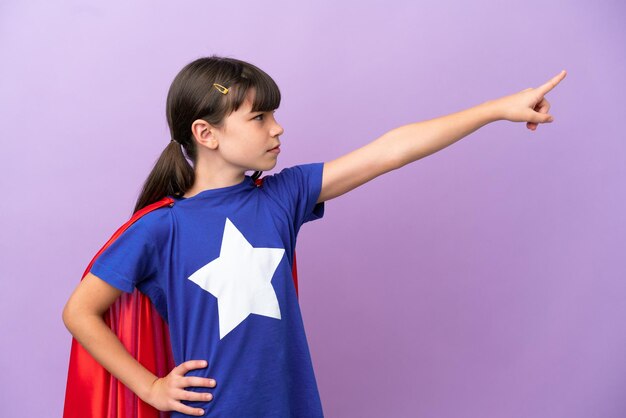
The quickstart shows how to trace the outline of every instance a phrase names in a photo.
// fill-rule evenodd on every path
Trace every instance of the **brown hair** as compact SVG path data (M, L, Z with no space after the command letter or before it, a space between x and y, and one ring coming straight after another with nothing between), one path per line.
M262 70L250 63L237 59L213 55L197 59L186 65L175 77L168 92L166 104L166 115L171 135L168 144L156 162L145 182L135 205L134 212L169 195L182 195L194 184L195 172L188 160L196 166L197 148L191 129L192 122L201 119L218 128L222 127L225 118L242 105L250 88L254 88L256 92L252 106L252 111L270 111L279 107L281 99L280 90L272 78ZM214 87L213 82L228 88L228 94L223 94ZM255 181L263 172L255 171L252 176Z

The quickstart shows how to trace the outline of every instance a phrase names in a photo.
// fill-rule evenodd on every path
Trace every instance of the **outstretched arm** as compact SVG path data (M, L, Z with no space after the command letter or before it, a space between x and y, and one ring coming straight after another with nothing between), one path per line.
M539 123L550 123L554 119L547 113L551 104L543 97L565 77L567 72L563 71L538 88L529 88L515 94L488 101L471 108L441 117L394 128L368 144L334 160L324 164L321 192L317 202L323 202L342 195L383 174L396 169L434 153L452 144L487 124L499 120L506 120L516 122L527 122L527 128L534 131Z

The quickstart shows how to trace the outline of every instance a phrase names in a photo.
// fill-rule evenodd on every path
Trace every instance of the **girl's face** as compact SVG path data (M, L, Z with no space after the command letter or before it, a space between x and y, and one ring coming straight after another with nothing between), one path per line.
M275 148L281 144L278 137L285 131L273 116L275 111L261 112L250 112L255 91L250 89L244 102L237 111L230 114L226 119L225 123L221 129L212 128L214 132L214 140L217 140L217 150L226 164L244 172L249 170L262 171L267 171L273 168L277 164L278 153Z

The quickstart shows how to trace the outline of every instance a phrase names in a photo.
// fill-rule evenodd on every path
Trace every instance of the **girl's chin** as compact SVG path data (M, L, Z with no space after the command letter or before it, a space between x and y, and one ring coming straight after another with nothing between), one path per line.
M270 167L267 169L262 171L266 171L275 167L277 163L277 158L274 158L272 162L268 165Z
M261 171L265 172L270 170L274 168L275 167L277 163L277 159L273 159L275 160L271 163L267 164L263 166L259 166L259 167L254 169L250 169L250 171L254 172L255 171Z

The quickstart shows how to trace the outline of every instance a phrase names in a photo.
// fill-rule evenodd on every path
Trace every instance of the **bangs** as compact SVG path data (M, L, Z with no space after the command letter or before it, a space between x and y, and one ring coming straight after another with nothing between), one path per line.
M236 76L227 84L216 82L229 88L229 92L225 96L228 113L238 110L244 102L246 97L251 89L255 90L251 112L262 112L271 111L279 107L281 99L280 91L277 85L269 75L257 67L249 63L229 58L234 62L236 69Z

